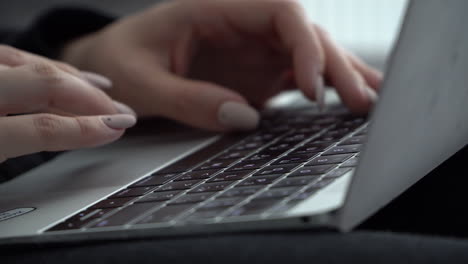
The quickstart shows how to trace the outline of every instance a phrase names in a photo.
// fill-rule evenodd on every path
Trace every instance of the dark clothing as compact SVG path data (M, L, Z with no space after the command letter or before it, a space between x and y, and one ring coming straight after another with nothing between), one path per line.
M0 248L2 263L84 263L88 262L111 263L269 263L468 263L468 229L466 225L468 219L464 204L467 182L468 168L464 162L468 157L468 149L465 148L367 221L353 233L341 234L333 232L303 231L287 231L229 234L210 236L194 236L137 240L118 242L107 241L73 244L35 244ZM74 9L52 11L40 19L38 23L22 34L8 37L8 43L20 48L46 56L55 58L64 43L83 34L97 30L113 20L96 12ZM11 160L0 165L0 177L8 179L50 158L50 154L39 154ZM413 233L408 235L397 232Z

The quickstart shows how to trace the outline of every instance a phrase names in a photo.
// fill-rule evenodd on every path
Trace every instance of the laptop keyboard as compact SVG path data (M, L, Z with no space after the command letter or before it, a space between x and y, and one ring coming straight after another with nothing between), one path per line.
M280 215L316 193L340 177L353 170L357 164L361 147L366 138L367 128L366 118L343 113L327 114L312 113L306 110L289 112L274 111L265 115L258 130L246 135L235 135L237 143L228 142L226 146L222 140L216 148L197 152L138 181L47 230L52 231L80 229L85 230L106 227L128 226L151 224L168 224L210 221L215 222L224 221L240 217L252 216L265 217Z

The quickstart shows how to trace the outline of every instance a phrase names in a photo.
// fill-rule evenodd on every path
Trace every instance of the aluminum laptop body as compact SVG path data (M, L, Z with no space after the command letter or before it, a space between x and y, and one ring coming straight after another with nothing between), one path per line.
M210 134L189 129L155 128L136 129L119 142L101 148L69 152L36 169L0 186L0 243L18 243L36 241L59 241L89 239L115 239L131 237L262 229L327 227L345 231L350 230L397 196L468 143L468 119L465 112L468 99L468 76L465 71L468 67L468 35L463 31L468 19L464 14L468 7L466 0L415 0L410 2L400 36L392 56L378 103L370 119L371 123L367 127L367 142L360 152L358 166L293 206L275 207L275 214L231 217L222 220L209 218L202 220L195 218L191 222L188 214L177 221L103 227L91 221L88 228L49 231L62 222L94 204L103 202L109 196L118 193L125 188L188 158L201 161L218 150L230 137Z

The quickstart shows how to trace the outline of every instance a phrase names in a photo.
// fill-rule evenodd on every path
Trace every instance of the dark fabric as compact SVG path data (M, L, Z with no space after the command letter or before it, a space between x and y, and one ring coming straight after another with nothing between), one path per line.
M228 264L233 263L266 263L270 264L321 263L390 263L394 264L413 263L468 263L468 243L464 241L449 239L374 232L358 232L348 234L305 232L283 232L213 236L209 237L205 236L169 238L140 241L131 241L120 243L77 244L64 247L59 246L29 245L17 251L5 250L2 256L2 263L81 263L149 263L153 264L178 263Z
M40 17L29 29L6 40L7 43L20 49L25 50L51 58L57 58L63 45L67 42L83 35L97 31L114 20L113 18L99 12L86 9L76 8L57 8Z
M48 161L55 157L59 153L40 153L38 154L29 155L7 160L6 162L0 164L0 184L7 181L12 179L17 176L22 174L42 164L43 163Z

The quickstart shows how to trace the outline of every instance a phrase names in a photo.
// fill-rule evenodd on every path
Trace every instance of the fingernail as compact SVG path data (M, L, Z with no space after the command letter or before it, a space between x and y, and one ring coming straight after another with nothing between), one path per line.
M101 118L104 123L109 127L113 129L126 129L131 127L135 125L136 124L136 120L135 116L131 115L121 114L120 115L116 115L102 116Z
M375 90L373 90L373 89L366 85L364 88L367 93L369 97L369 98L374 105L378 100L378 96Z
M106 77L102 75L95 73L91 72L81 71L81 74L83 78L94 86L95 86L101 89L111 89L112 87L112 81Z
M373 89L370 87L362 76L362 75L356 72L355 73L355 74L357 85L359 85L368 96L368 97L373 104L374 104L377 102L378 98L378 96L374 89Z
M127 114L135 116L137 116L136 112L128 106L122 103L115 101L114 100L114 104L117 110L120 114Z
M255 129L258 125L260 118L259 113L253 108L243 103L234 102L230 101L222 104L218 111L218 119L221 124L226 127L231 129L238 130L250 130Z
M319 109L320 112L324 111L325 107L325 91L323 75L322 77L321 75L317 77L315 83L315 93L317 102Z

